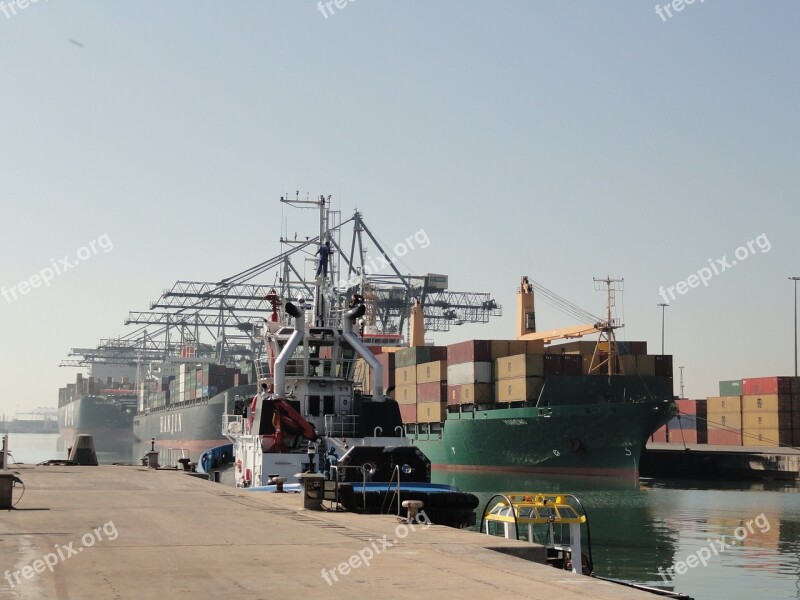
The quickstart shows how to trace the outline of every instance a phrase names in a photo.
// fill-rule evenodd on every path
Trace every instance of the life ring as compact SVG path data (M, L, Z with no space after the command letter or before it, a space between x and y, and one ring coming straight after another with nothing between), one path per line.
M237 469L240 474L242 471L242 463L241 459L238 459L236 463Z

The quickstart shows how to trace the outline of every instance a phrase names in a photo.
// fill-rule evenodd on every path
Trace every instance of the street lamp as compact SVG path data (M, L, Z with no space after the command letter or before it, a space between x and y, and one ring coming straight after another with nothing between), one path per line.
M662 334L661 355L664 355L664 333L665 327L664 329L665 321L665 308L670 305L666 303L660 303L656 305L662 308Z
M794 281L794 349L795 377L799 376L798 375L798 353L797 330L797 283L800 277L791 277L791 276L787 279Z

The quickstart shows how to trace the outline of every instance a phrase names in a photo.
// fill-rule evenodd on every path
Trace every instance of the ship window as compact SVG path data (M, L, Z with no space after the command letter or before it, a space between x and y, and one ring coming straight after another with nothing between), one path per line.
M320 402L321 398L317 395L313 395L308 397L308 414L311 416L320 416Z

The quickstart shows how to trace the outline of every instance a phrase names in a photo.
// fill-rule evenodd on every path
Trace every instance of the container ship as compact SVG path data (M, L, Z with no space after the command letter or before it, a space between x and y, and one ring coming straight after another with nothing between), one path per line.
M78 374L75 383L59 389L58 406L58 428L66 443L70 444L77 434L88 434L92 435L97 452L128 456L131 450L133 438L132 426L137 403L137 398L134 386L126 376L117 381L112 376L105 379Z
M161 373L159 377L150 376L140 383L139 396L139 410L133 421L133 434L137 444L146 444L148 450L153 439L160 452L171 450L196 461L204 451L230 442L221 434L221 424L227 401L229 412L234 408L234 404L242 405L256 394L256 386L248 383L252 363L243 363L235 367L196 360L173 367L174 374Z
M473 340L447 346L414 346L416 316L411 312L411 348L389 349L378 356L387 386L394 386L394 396L400 406L408 437L431 459L434 469L509 471L585 476L638 477L639 461L648 438L678 412L673 397L672 356L647 354L647 342L617 342L613 331L620 326L611 316L593 325L537 334L533 309L533 286L523 277L518 296L518 324L516 340ZM600 332L599 341L552 342Z

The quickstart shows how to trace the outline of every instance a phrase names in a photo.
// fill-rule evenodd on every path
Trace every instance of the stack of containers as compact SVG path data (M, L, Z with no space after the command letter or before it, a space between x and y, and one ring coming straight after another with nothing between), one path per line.
M720 397L708 397L707 403L708 445L723 445L742 446L742 396L731 394L731 392L741 391L741 380L734 381L720 381Z
M742 380L742 426L744 446L768 446L793 445L792 377L765 377Z
M670 443L707 444L707 400L678 399L676 403L681 415L670 420L667 425L667 438Z
M447 360L436 360L429 362L418 364L416 368L417 390L417 410L416 419L418 423L429 422L443 422L446 418L447 394Z
M417 347L403 348L393 354L394 360L394 374L395 398L400 406L401 416L404 422L418 422L417 371L418 365L434 361L445 359L447 351L445 347L421 346ZM442 420L435 415L433 410L429 410L430 414L428 421L438 421Z
M545 356L541 354L516 354L511 356L498 358L494 361L495 373L495 398L498 403L534 402L538 399L544 383L544 362Z
M488 404L494 401L492 390L492 371L493 351L500 356L508 354L508 342L495 342L488 340L471 340L447 346L447 381L448 385L447 394L447 404L451 405L474 404Z
M800 377L792 377L792 418L793 440L793 446L800 446Z

